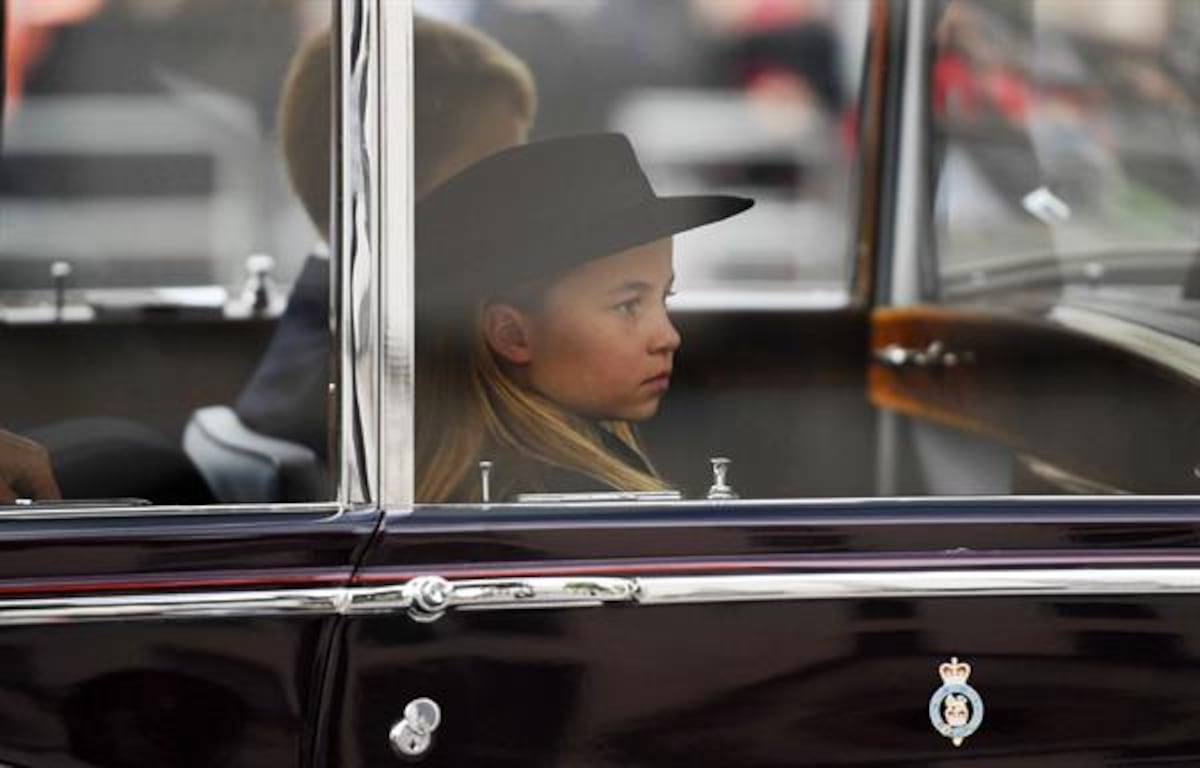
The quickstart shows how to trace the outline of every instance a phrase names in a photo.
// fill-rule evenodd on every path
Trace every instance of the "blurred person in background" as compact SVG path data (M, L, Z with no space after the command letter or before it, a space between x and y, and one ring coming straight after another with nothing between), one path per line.
M4 0L7 26L6 34L5 111L6 120L20 102L29 73L40 63L60 27L80 23L92 17L102 9L105 0L56 0L52 2L32 2L28 0Z
M266 353L234 405L241 422L257 432L303 444L321 458L327 455L330 368L328 239L329 235L331 146L330 141L330 38L325 32L297 55L287 78L279 113L281 140L291 182L322 240L306 261ZM527 66L487 35L457 24L419 17L414 20L415 107L414 193L418 199L472 163L499 150L524 141L537 109L536 87Z
M321 457L326 455L329 370L329 274L327 242L329 236L331 147L331 54L329 33L319 34L297 54L287 77L279 107L281 141L290 179L321 241L307 260L267 351L234 407L240 418L254 430L304 444ZM524 140L537 108L536 86L525 64L490 38L464 26L417 18L414 31L414 59L417 83L415 113L416 158L415 187L418 197L482 157ZM135 480L117 478L96 495L96 469L104 475L113 446L164 453L157 437L137 424L107 420L101 425L87 419L86 430L69 421L31 431L53 449L55 466L62 462L75 496L139 496L163 503L163 493L149 493ZM38 444L14 435L0 444L0 477L17 486L15 493L50 498L59 495L46 453ZM199 500L191 490L185 498L171 498L176 503L195 503ZM114 483L129 489L113 492Z
M270 117L290 54L316 4L280 3L273 0L7 0L5 128L31 128L26 122L33 101L71 106L79 117L68 129L84 134L92 106L127 97L156 99L199 94L224 104L245 103L254 136L237 135L239 147L257 141ZM87 417L25 427L22 436L0 433L0 497L22 496L50 500L61 496L91 499L137 497L161 503L210 504L213 497L177 442L150 427L125 418ZM63 158L48 156L56 165L50 189L58 194L88 200L110 194L131 177L166 177L166 161L151 170L126 164L123 154L108 155L122 162L102 164L77 162L70 145L62 144ZM47 197L45 164L8 162L0 175L3 194L13 199ZM112 269L103 246L92 244L78 257L89 278L110 279L112 284L136 278L136 271ZM22 267L6 257L0 276L0 288L23 287ZM208 243L197 241L188 245L202 251ZM3 256L29 256L16 248ZM154 125L138 125L150 136ZM164 263L178 254L162 253Z

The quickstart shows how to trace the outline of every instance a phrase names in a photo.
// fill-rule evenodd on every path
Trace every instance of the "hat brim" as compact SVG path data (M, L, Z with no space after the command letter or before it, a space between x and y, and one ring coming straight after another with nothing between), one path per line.
M754 201L746 198L718 195L694 195L685 196L661 197L634 205L626 210L616 212L615 217L619 222L613 225L618 234L627 229L631 241L612 251L615 252L727 219L752 207Z

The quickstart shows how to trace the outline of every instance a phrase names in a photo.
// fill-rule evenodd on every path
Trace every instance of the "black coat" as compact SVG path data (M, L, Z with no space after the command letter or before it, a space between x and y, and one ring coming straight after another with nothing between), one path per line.
M269 345L256 370L234 404L234 409L243 423L256 432L306 445L322 459L327 454L330 368L330 300L329 261L309 255L293 287L288 303Z

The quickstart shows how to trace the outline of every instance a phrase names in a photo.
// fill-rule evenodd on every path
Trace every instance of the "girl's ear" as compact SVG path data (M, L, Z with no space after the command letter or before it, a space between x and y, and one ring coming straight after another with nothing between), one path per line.
M530 338L531 325L529 319L518 309L508 304L497 303L486 305L483 314L483 335L490 349L503 360L511 364L528 364L532 357Z

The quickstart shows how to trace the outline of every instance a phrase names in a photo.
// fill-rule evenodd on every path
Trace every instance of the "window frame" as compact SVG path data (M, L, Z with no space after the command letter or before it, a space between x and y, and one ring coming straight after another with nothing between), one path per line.
M937 301L930 291L936 255L932 234L932 200L929 194L933 137L929 99L930 41L936 0L875 0L870 11L866 69L859 99L862 110L856 231L849 244L847 257L853 261L850 307L865 311L897 304L919 306ZM381 394L379 451L380 502L390 515L403 517L419 511L443 510L462 520L518 514L544 520L575 520L581 515L630 510L635 505L612 501L563 504L528 504L454 505L415 503L413 481L413 265L411 160L413 149L410 119L413 83L411 65L413 0L365 0L379 10L385 81L380 93L380 134L388 140L382 149L382 244L387 256L378 266L381 279L377 296L382 312ZM833 503L841 506L924 503L934 506L965 501L980 502L981 507L1016 504L1027 511L1050 500L1037 495L991 494L965 497L926 495L881 494L858 498L810 497L724 501L689 500L648 504L644 508L651 516L665 512L697 521L714 508L801 508ZM1124 496L1052 496L1055 506L1086 506L1101 500L1133 509L1151 502L1200 500L1200 495L1132 495ZM896 417L894 413L880 412L882 422ZM886 441L886 423L881 425L881 440Z
M336 405L328 425L337 431L327 465L330 471L331 491L327 499L292 503L177 505L119 505L82 499L41 502L5 509L0 519L16 523L85 520L135 519L141 522L192 517L203 519L235 515L280 515L336 517L348 511L378 509L381 458L377 446L381 432L378 419L369 418L371 404L378 402L380 387L381 291L375 277L381 273L384 265L379 216L382 142L379 98L382 60L378 25L383 7L408 8L409 0L328 0L331 6L332 129L331 156L331 296L330 331L334 354L331 376ZM402 120L400 130L409 130Z

